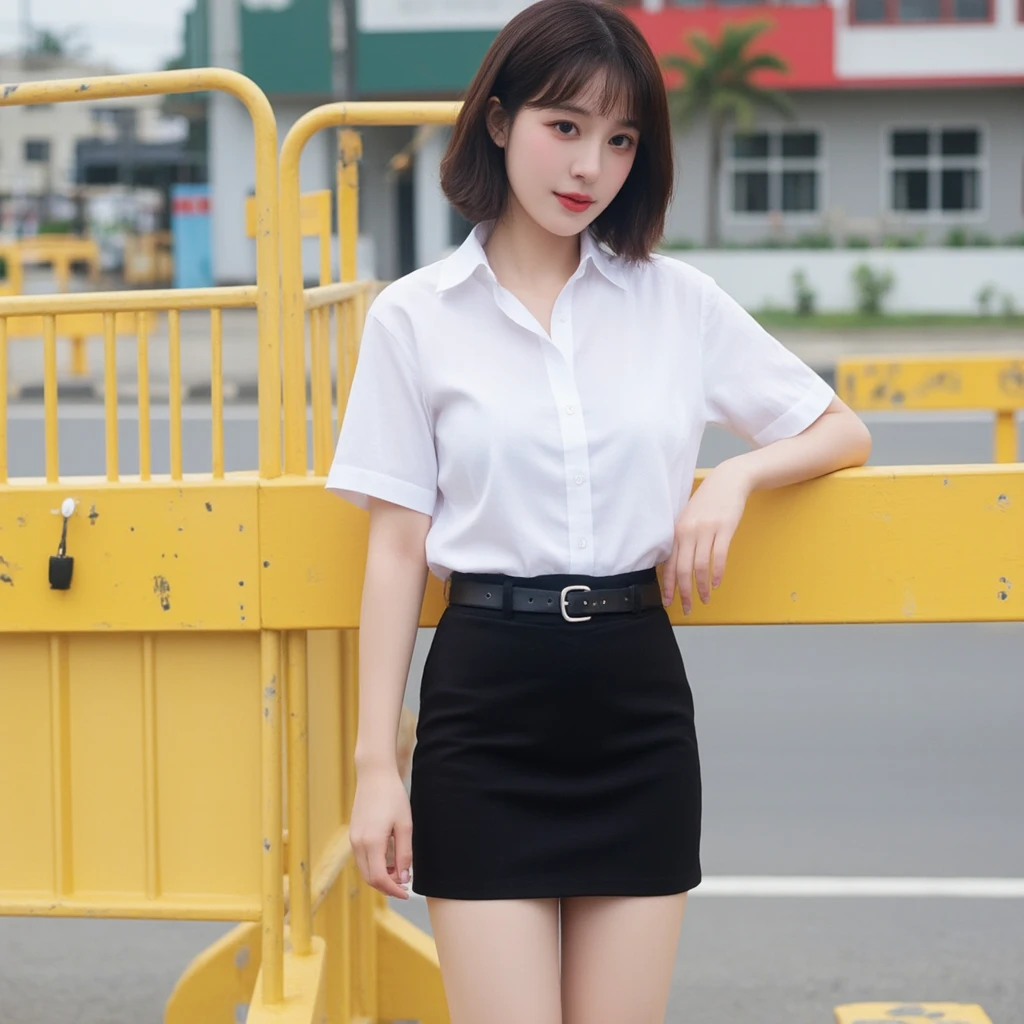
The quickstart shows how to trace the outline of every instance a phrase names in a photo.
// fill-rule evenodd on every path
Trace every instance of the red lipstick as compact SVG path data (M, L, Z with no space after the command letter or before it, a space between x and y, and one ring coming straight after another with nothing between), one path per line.
M567 209L573 212L582 212L588 209L594 202L593 198L584 194L576 193L555 193L562 205Z

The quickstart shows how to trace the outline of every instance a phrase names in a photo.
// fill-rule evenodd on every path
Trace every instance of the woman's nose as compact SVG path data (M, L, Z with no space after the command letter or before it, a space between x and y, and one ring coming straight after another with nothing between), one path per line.
M577 152L573 168L573 175L588 181L596 180L600 172L600 155L598 147L584 146Z

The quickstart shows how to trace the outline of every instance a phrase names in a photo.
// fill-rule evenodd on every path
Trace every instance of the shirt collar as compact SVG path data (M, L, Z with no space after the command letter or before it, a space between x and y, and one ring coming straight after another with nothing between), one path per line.
M443 292L463 282L482 266L492 275L484 246L496 222L490 220L477 223L460 247L442 261L436 291ZM608 280L624 290L627 286L624 272L616 257L604 250L588 228L582 232L580 247L581 253L581 265L590 260Z

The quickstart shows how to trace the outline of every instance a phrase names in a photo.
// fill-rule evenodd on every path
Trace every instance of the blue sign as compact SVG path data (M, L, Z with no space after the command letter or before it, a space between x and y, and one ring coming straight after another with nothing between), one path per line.
M210 204L210 186L206 184L172 184L171 189L171 223L174 263L174 288L213 287Z

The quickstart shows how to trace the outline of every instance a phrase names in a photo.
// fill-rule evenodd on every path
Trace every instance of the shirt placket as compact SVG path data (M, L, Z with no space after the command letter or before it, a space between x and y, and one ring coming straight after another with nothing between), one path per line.
M573 286L569 286L559 297L552 312L550 339L553 344L545 346L545 358L558 413L563 443L568 524L569 554L569 573L592 575L594 568L594 545L593 510L588 447L584 416L574 370L572 303Z

